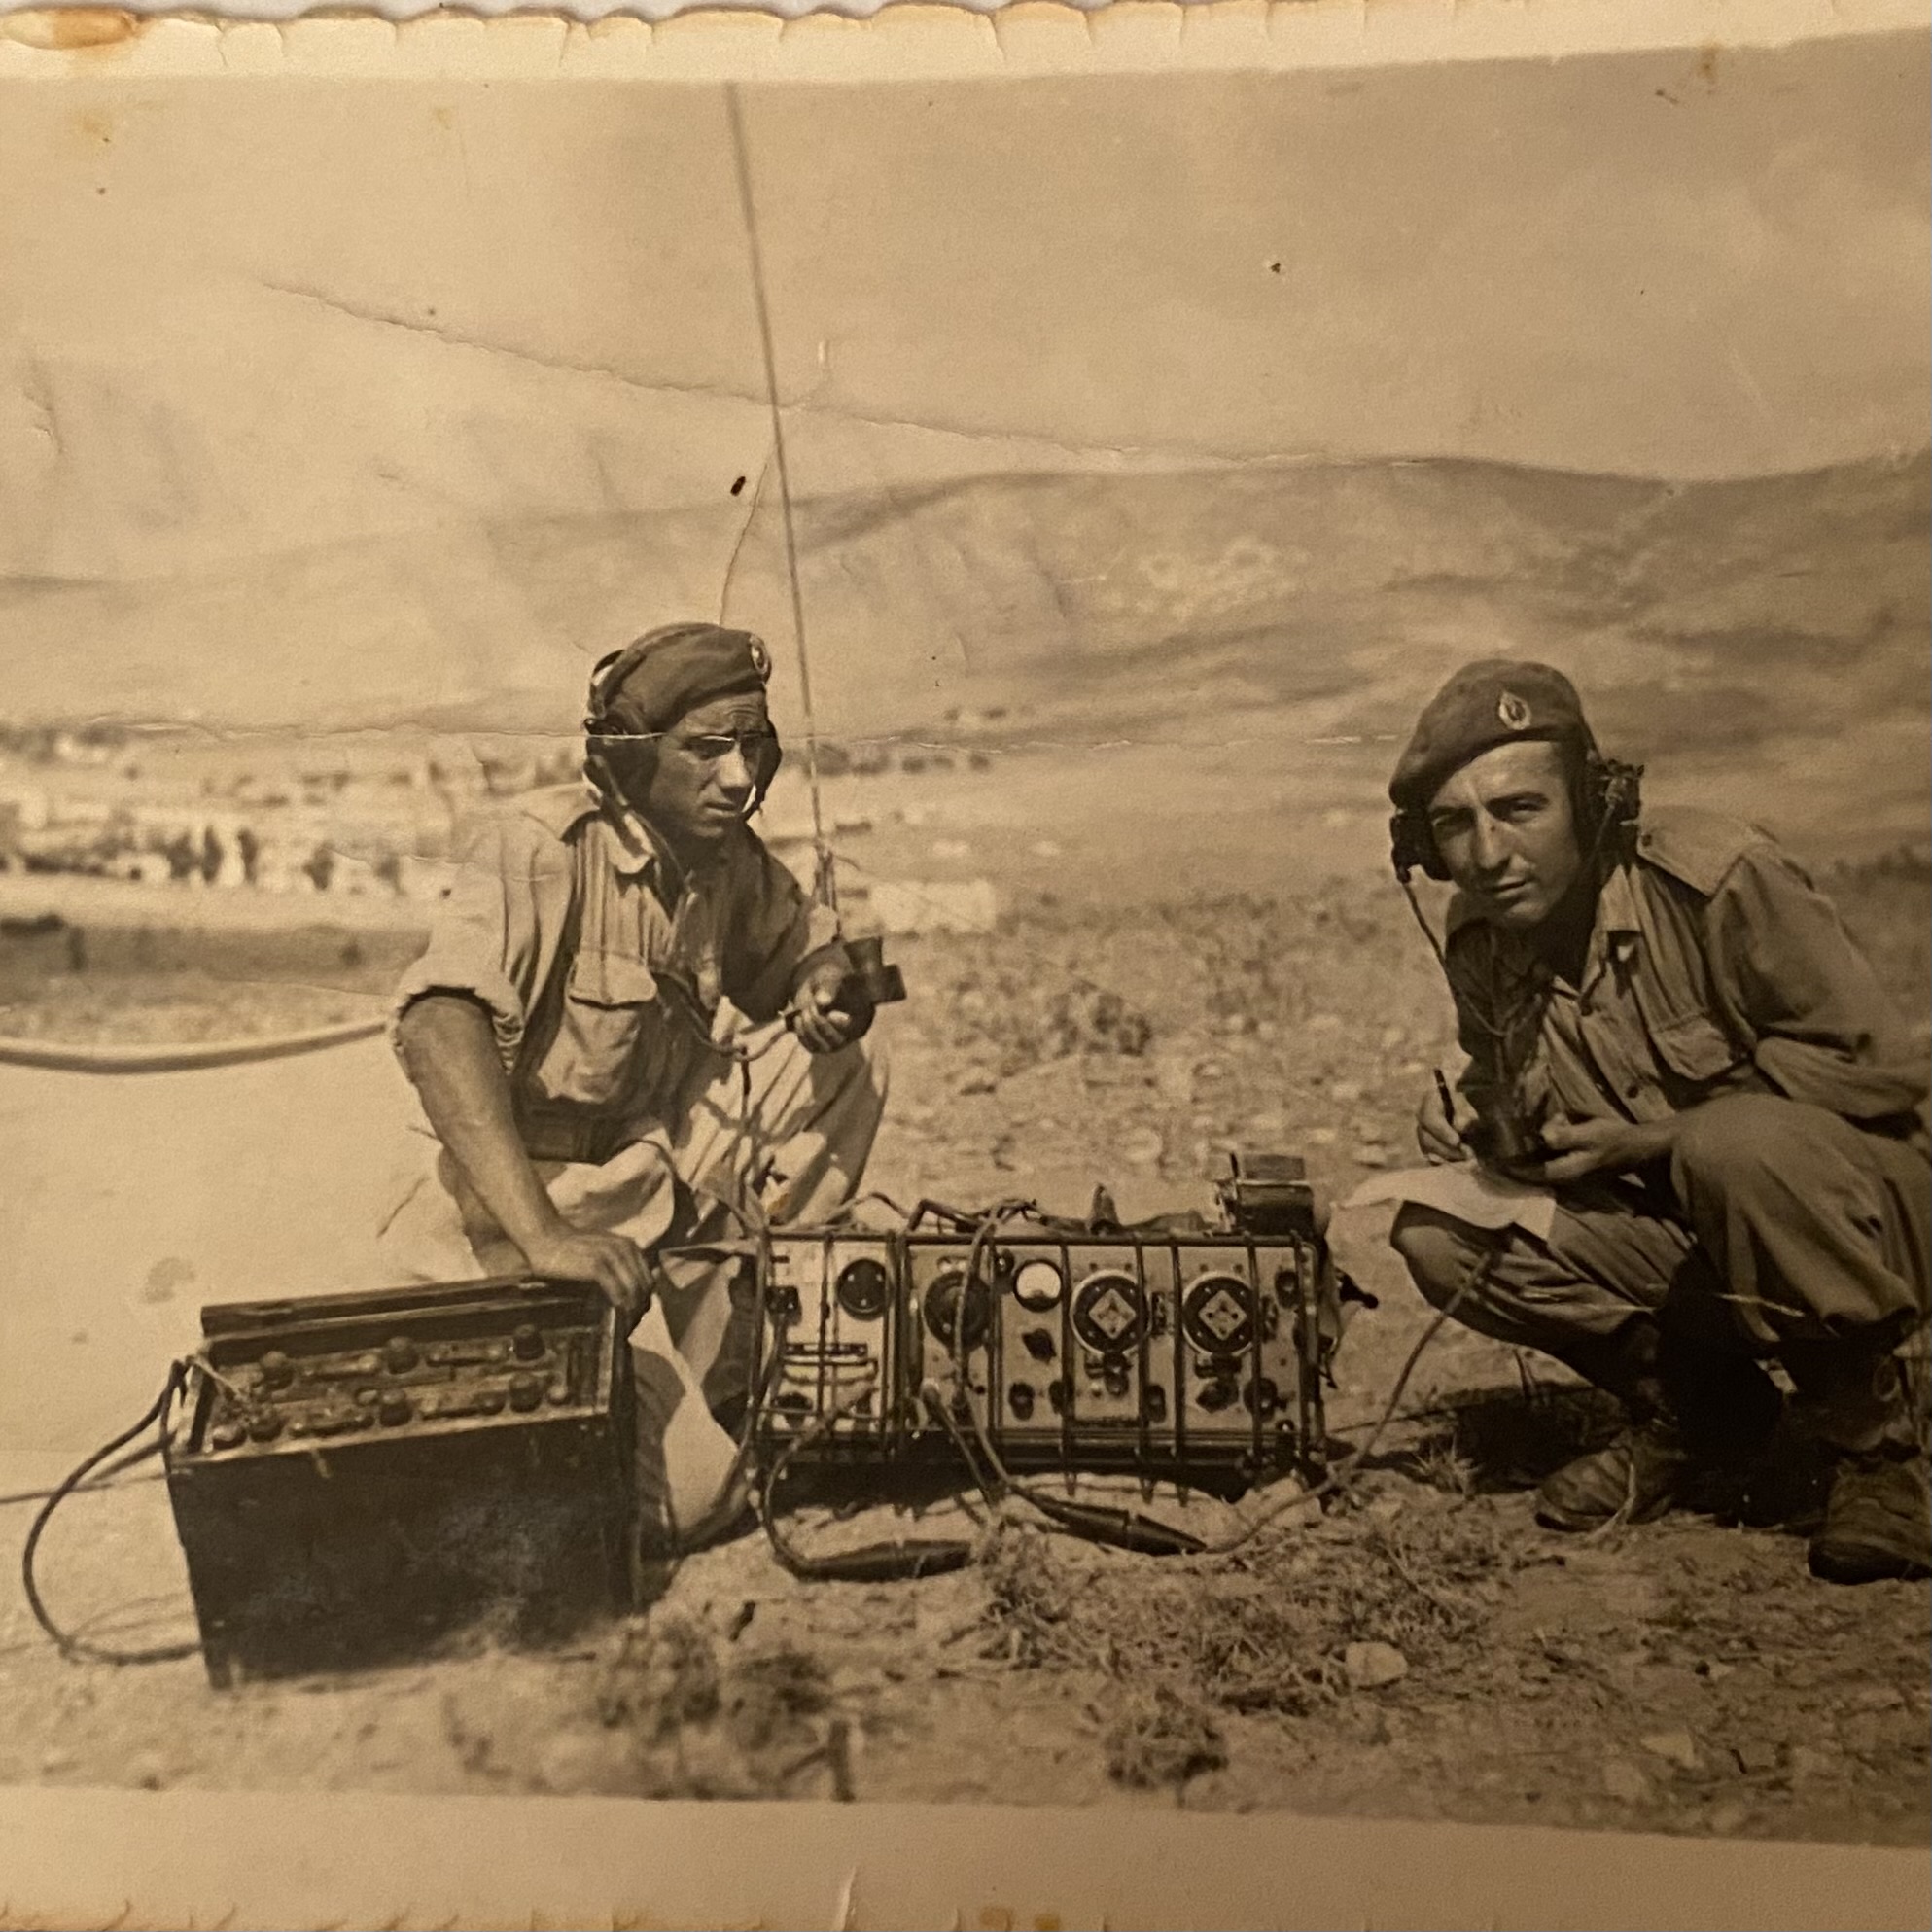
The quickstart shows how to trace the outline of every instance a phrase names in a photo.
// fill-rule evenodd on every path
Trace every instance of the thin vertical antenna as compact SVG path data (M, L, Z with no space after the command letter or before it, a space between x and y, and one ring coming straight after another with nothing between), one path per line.
M767 392L774 464L779 487L784 543L806 738L806 764L817 864L817 893L822 901L837 914L837 891L832 857L824 832L817 739L793 509L763 261L756 223L749 155L738 85L727 83L724 89Z

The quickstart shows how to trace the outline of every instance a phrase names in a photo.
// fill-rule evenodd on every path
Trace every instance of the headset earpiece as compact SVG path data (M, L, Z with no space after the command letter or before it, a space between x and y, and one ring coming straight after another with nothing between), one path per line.
M783 748L775 730L768 729L766 740L760 749L757 766L753 773L754 785L752 793L743 817L748 821L762 807L765 797L783 760Z
M1616 863L1627 855L1640 820L1642 766L1602 756L1593 751L1586 759L1584 777L1585 801L1593 840L1598 850Z
M1389 823L1391 863L1399 880L1405 885L1413 871L1420 870L1432 880L1447 881L1450 875L1441 858L1426 813L1413 808L1395 812Z

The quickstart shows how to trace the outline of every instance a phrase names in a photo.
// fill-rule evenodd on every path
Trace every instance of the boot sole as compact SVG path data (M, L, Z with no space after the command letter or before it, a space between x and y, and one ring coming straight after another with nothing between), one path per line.
M1932 1576L1932 1566L1921 1559L1875 1546L1820 1546L1813 1544L1807 1555L1810 1573L1821 1580L1850 1586L1879 1581L1917 1581Z
M1602 1528L1617 1518L1615 1511L1609 1514L1572 1515L1551 1506L1539 1504L1535 1511L1535 1521L1544 1528L1565 1534L1583 1534ZM1675 1496L1665 1498L1621 1518L1625 1524L1634 1526L1648 1525L1662 1519L1679 1505Z

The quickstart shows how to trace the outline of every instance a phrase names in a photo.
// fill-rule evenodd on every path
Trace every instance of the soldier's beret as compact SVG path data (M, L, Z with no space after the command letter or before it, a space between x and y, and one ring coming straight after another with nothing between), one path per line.
M1448 777L1472 759L1501 744L1522 740L1567 741L1591 750L1595 745L1576 689L1561 672L1542 663L1498 658L1475 661L1460 668L1425 706L1396 765L1388 791L1398 810L1423 810Z
M585 729L595 735L654 735L668 730L680 718L697 706L721 697L763 692L770 677L770 656L762 640L754 634L701 621L663 626L602 659L592 675Z

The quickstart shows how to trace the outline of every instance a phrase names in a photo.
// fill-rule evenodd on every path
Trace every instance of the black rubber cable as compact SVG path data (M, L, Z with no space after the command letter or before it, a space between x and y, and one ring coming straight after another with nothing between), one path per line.
M119 1650L74 1636L54 1622L40 1594L35 1573L35 1561L40 1539L58 1506L81 1487L94 1470L153 1426L165 1430L167 1413L186 1383L187 1365L179 1360L172 1363L160 1392L139 1421L88 1457L47 1497L29 1528L22 1550L20 1571L23 1591L36 1621L68 1661L102 1663L121 1666L178 1661L200 1653L199 1641L189 1641L138 1650Z

